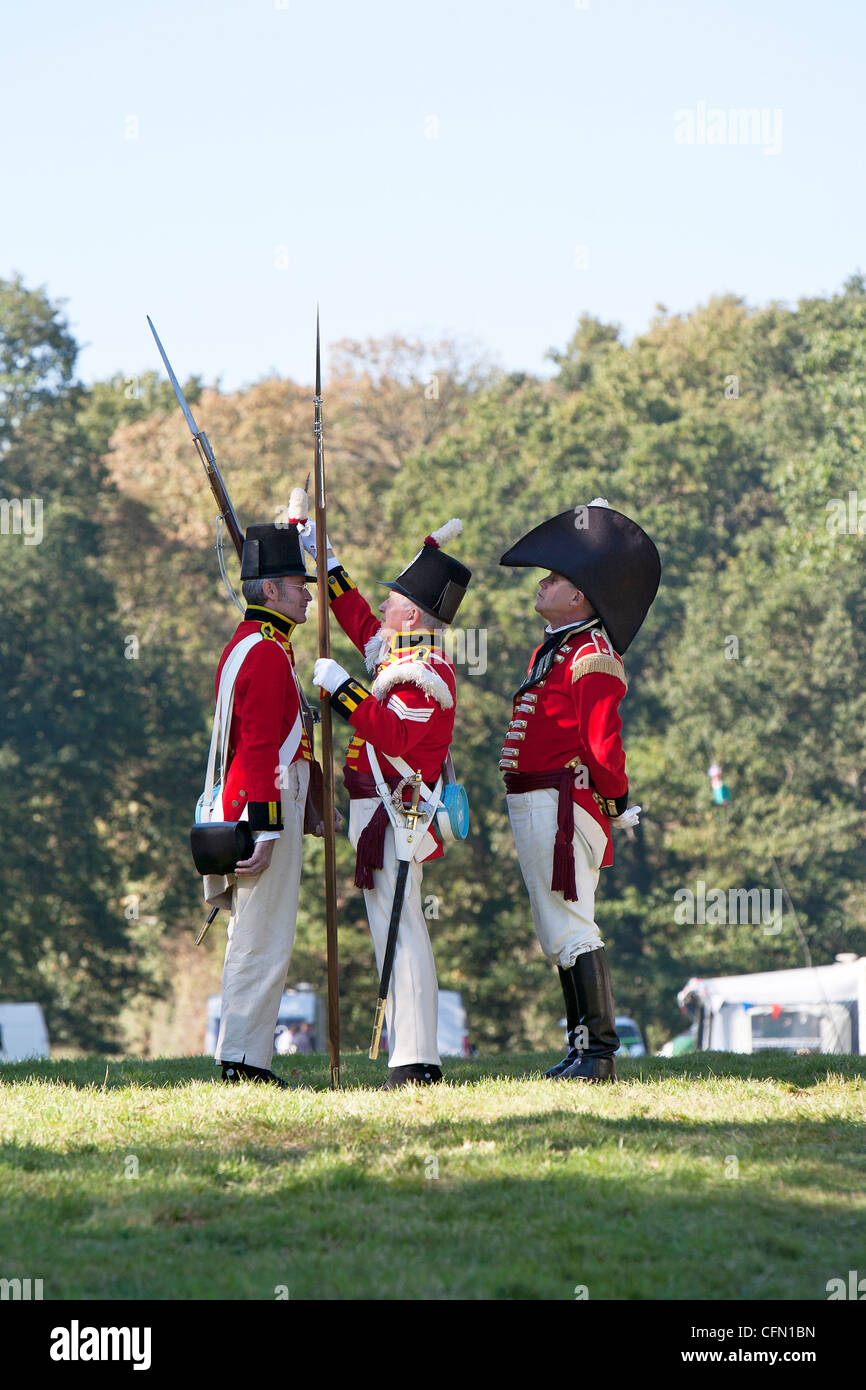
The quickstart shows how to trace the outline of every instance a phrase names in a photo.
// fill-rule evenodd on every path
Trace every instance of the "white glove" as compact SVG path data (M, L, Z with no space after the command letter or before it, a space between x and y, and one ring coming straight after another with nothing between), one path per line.
M640 806L635 805L630 807L617 817L611 818L610 823L611 827L618 828L631 828L639 824L641 810Z
M309 517L303 527L299 527L299 536L302 547L311 555L313 559L317 559L317 545L316 524L314 518ZM340 562L334 554L329 537L326 536L326 550L328 558L328 570L338 567Z
M327 690L329 694L333 694L349 677L349 673L335 661L329 658L320 658L315 661L313 676L313 682L318 688Z

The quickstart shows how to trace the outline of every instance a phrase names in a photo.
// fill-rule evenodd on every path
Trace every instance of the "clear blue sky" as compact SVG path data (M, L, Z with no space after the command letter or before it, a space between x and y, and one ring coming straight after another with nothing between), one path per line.
M6 8L0 57L0 115L4 132L0 268L65 299L86 380L160 366L144 318L151 313L181 377L195 372L230 389L274 372L310 381L316 301L321 301L325 341L397 331L475 339L507 370L545 371L545 350L566 344L581 311L621 323L629 337L645 329L657 302L678 313L729 290L755 303L832 291L866 262L864 71L866 7L861 0L727 0L465 0L461 3L397 0L138 0L46 1ZM700 141L699 113L714 108L781 112L781 148ZM694 114L694 144L675 139L686 111Z

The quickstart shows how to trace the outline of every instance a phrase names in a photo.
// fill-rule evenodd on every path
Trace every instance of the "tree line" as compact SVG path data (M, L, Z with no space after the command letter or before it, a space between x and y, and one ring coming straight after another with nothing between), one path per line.
M866 283L856 275L834 296L754 308L729 295L681 316L660 311L644 335L626 344L615 326L582 317L569 344L551 351L551 377L500 373L465 345L389 339L337 345L324 397L330 532L342 560L374 605L377 579L394 577L436 524L461 515L465 532L452 548L474 573L460 616L455 765L470 794L471 835L424 878L440 984L464 993L474 1040L483 1051L555 1044L561 1007L554 970L540 955L510 837L497 761L511 700L539 634L532 573L501 569L498 556L535 522L601 494L655 538L664 566L658 599L626 659L630 688L621 708L632 798L645 808L638 832L616 838L614 867L602 873L596 912L611 957L618 1008L637 1017L657 1043L681 1026L674 996L687 978L802 965L865 949L863 541L866 530ZM0 794L6 838L0 901L1 995L42 1001L53 1038L85 1048L147 1050L149 1038L124 1031L120 1016L128 1004L172 995L177 957L202 919L187 835L206 757L216 660L238 617L216 575L213 504L172 390L157 373L82 386L75 376L77 349L60 305L16 279L0 282L0 558L6 601L0 641ZM309 471L312 447L311 387L273 378L229 394L192 377L184 388L212 442L242 522L271 519ZM361 896L352 886L352 852L343 842L337 855L345 1045L365 1045L376 976ZM678 921L677 894L700 883L723 890L784 889L781 927L762 921ZM308 838L292 978L324 982L322 846ZM316 637L312 621L297 634L296 655L309 692ZM731 799L714 804L707 769L718 761ZM355 650L335 631L334 656L362 675ZM208 946L218 981L219 933Z

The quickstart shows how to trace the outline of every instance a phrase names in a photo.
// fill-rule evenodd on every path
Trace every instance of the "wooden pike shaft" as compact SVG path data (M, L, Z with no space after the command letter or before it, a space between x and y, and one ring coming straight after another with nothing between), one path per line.
M328 1021L332 1088L340 1088L340 1039L335 830L334 822L335 787L331 706L327 692L320 691L322 746L327 971L328 981ZM315 422L315 518L317 542L317 592L319 657L326 658L330 656L325 472L321 412L322 405L319 319L317 311Z

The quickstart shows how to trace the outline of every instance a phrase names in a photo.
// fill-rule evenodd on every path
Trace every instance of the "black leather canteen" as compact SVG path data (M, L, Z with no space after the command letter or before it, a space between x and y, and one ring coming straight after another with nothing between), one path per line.
M200 875L224 875L234 871L238 863L251 857L255 848L252 831L247 821L233 822L215 822L194 824L190 832L191 850L196 869Z

